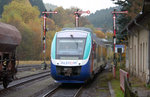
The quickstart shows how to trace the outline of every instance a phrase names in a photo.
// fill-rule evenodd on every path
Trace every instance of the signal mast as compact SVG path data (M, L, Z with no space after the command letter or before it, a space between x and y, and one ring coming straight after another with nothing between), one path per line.
M79 11L79 9L76 9L78 10L74 12L75 18L75 27L79 27L79 18L81 15L81 14L85 13L90 14L90 13L89 9L88 11Z
M43 18L43 30L44 34L43 39L43 50L44 60L44 64L43 62L44 66L44 69L48 68L47 67L47 65L45 61L46 61L46 34L47 30L46 25L46 19L49 14L57 14L57 11L46 11L46 10L41 13L44 15Z
M117 41L116 36L116 14L127 14L129 12L127 11L116 11L116 9L113 9L115 10L111 12L113 15L113 30L114 34L113 38L114 50L114 60L113 73L115 79L116 75L116 70L117 62L116 58L115 51L116 39Z

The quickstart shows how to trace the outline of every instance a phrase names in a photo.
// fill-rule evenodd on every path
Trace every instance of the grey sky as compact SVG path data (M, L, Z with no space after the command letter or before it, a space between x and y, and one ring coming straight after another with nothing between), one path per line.
M98 10L107 8L117 6L110 0L43 0L44 3L50 3L54 5L61 6L64 8L77 7L81 9L86 11L87 10L91 10L89 11L93 13L96 12L96 10Z

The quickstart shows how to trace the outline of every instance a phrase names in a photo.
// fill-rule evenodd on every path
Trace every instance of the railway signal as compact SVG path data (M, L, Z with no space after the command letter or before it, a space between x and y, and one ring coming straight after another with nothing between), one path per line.
M46 25L46 18L47 18L49 14L57 14L57 11L46 11L46 10L41 13L44 15L43 18L43 30L44 34L43 39L43 49L44 61L43 66L44 64L44 69L48 68L47 67L47 65L45 61L46 61L46 34L47 30Z
M112 10L113 18L113 28L114 34L113 38L114 50L114 60L113 73L115 79L116 75L116 70L117 62L116 58L115 51L116 39L117 41L116 36L116 14L127 14L129 12L127 11L116 11L116 10L115 8L113 12Z
M75 16L75 27L79 27L79 17L82 15L80 14L87 13L85 14L90 14L90 13L89 9L88 11L79 11L79 9L76 9L78 10L74 12Z

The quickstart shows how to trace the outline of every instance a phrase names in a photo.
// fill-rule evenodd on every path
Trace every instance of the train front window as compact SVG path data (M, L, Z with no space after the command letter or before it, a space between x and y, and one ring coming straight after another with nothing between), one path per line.
M56 58L58 59L60 59L64 60L62 59L67 60L65 59L70 60L74 60L83 59L83 56L85 44L85 39L70 38L66 39L58 38L57 41L56 54Z

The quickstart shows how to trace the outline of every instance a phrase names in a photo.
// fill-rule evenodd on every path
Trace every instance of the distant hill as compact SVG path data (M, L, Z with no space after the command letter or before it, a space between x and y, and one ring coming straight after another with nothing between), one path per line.
M118 7L110 7L110 8L99 10L95 12L95 13L88 16L87 15L87 19L95 26L93 27L102 28L103 28L112 30L113 26L112 28L113 24L113 21L111 12L115 9L113 8L117 8L118 10Z
M39 9L41 15L42 11L45 11L45 7L43 1L44 0L29 0L32 6L37 6Z
M56 10L54 9L58 7L57 6L49 3L47 3L46 2L45 7L47 10L47 11L52 10Z

